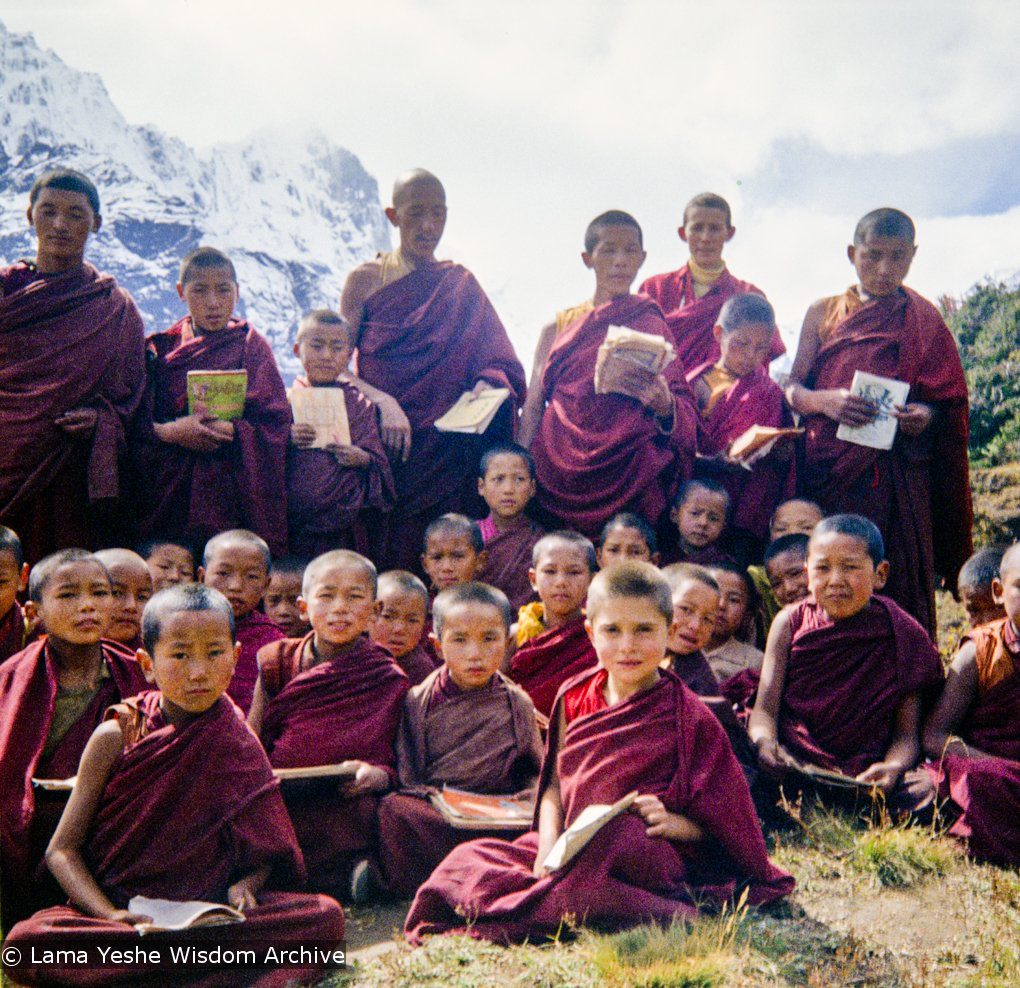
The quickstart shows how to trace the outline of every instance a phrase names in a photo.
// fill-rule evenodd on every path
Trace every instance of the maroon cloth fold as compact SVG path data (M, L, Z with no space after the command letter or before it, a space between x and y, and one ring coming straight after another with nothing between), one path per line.
M1014 664L1014 672L987 688L981 688L958 729L958 734L965 742L996 758L972 759L954 754L928 767L942 799L950 798L961 813L949 832L967 841L969 852L976 857L1015 867L1020 863L1020 658L1009 648ZM995 638L999 647L1004 647L1003 640L1007 618L971 632L980 651L983 639Z
M584 617L580 616L566 624L547 631L529 640L518 648L513 656L508 677L522 687L540 713L547 717L551 714L554 701L563 683L598 663L598 659L584 625Z
M525 515L521 515L510 528L485 539L485 549L487 553L487 561L484 569L476 579L495 586L506 594L514 611L536 598L528 576L532 563L532 552L535 544L545 533L541 526ZM483 537L486 530L483 526Z
M883 591L918 619L933 638L936 626L934 600L935 573L941 574L952 589L959 569L971 553L972 512L968 466L968 399L966 382L956 344L935 306L907 288L892 295L867 301L836 326L820 348L805 384L813 389L849 388L856 369L910 383L909 401L933 405L937 417L921 437L909 438L898 432L892 451L876 450L836 439L837 423L821 414L803 417L802 424L806 427L804 471L797 479L803 495L818 502L825 513L854 512L872 519L883 534L891 574Z
M662 920L694 915L701 903L725 901L747 886L751 905L771 901L793 890L793 878L770 863L748 789L722 728L703 704L668 670L653 687L610 707L603 706L568 722L561 750L557 750L554 733L544 761L539 799L554 771L558 774L566 827L589 805L613 802L633 790L657 795L671 812L682 813L707 830L712 840L695 850L645 835L646 824L634 813L624 813L606 826L567 868L540 880L533 875L538 833L531 832L514 841L480 840L461 845L447 857L418 892L405 923L405 935L416 944L424 935L454 930L499 942L518 942L527 937L554 935L567 915L601 927L618 928L651 919ZM560 698L575 692L597 691L605 670L592 670L566 684Z
M332 454L322 449L300 449L290 444L287 455L287 485L288 529L291 553L311 559L334 548L351 548L371 558L377 558L383 540L375 538L376 533L382 535L383 518L393 507L395 496L392 472L379 432L376 409L353 385L337 382L334 386L343 392L352 444L368 453L372 461L366 468L342 467ZM306 378L298 377L292 388L310 388Z
M0 663L2 663L25 647L25 622L23 610L18 602L14 601L12 606L5 617L0 622Z
M261 611L256 610L235 621L235 640L242 646L227 693L241 708L246 715L252 703L259 670L258 654L263 647L273 642L280 641L287 638L277 625Z
M366 300L357 347L357 371L364 380L395 397L410 421L413 441L408 462L393 464L397 501L391 521L385 567L417 570L422 535L428 522L443 512L456 511L472 515L477 498L475 478L478 458L484 445L513 437L516 409L524 402L525 374L495 310L471 273L459 265L447 261L418 268L379 290ZM438 432L433 423L482 378L494 387L508 387L512 393L484 437Z
M425 648L420 641L408 654L400 658L394 657L395 661L408 677L409 686L415 686L421 683L433 672L438 668L438 661L434 653Z
M39 275L28 262L0 270L0 420L3 424L3 439L0 443L0 522L18 532L30 564L58 549L75 546L96 548L100 539L88 510L90 504L115 502L122 492L119 465L126 451L126 433L141 400L144 383L144 333L141 317L129 294L89 264L59 275ZM89 439L73 439L53 421L71 409L92 408L99 414L95 430Z
M558 523L594 538L613 514L630 509L655 523L664 512L679 482L690 477L697 440L697 412L679 360L675 360L663 370L676 403L671 433L663 435L652 412L635 399L619 394L595 394L594 377L597 353L610 326L622 326L669 338L660 308L646 297L620 296L575 321L556 339L548 358L542 382L546 406L531 450L536 464L539 503Z
M716 402L708 416L699 415L698 451L706 457L725 456L733 442L752 426L785 427L793 425L792 415L786 405L782 390L770 377L766 368L760 368L753 373L737 379L726 393ZM743 467L722 465L713 475L725 486L730 498L729 526L749 533L761 540L766 540L772 514L779 503L793 496L795 489L795 475L792 445L788 444L753 464L750 470ZM703 364L688 372L687 381L693 384L715 364Z
M267 864L274 869L271 879L291 885L304 881L304 865L276 781L260 744L231 700L222 696L210 710L179 727L168 724L161 713L159 691L149 691L108 712L125 726L126 742L103 792L84 851L84 858L103 890L118 907L124 907L133 895L226 902L229 885ZM336 902L320 896L264 891L240 924L153 935L152 946L204 947L259 948L272 941L313 941L324 948L343 938L343 914ZM238 965L219 972L156 969L140 964L109 969L68 970L58 965L14 969L25 984L109 984L114 973L118 984L282 985L280 972L262 975ZM21 944L30 959L32 946L59 935L130 950L138 944L137 930L125 924L92 918L66 906L49 909L16 926L5 943ZM302 974L313 973L316 965L301 965Z
M148 338L149 366L145 405L147 418L141 418L136 457L147 495L140 526L143 536L177 537L199 546L219 531L241 527L250 529L266 540L275 556L287 553L286 508L286 454L290 436L291 414L284 386L270 344L245 321L235 320L219 332L195 335L190 317L183 318L171 328ZM244 417L234 422L234 440L213 453L196 452L156 439L151 423L165 423L187 414L187 371L192 370L224 370L243 369L248 373Z
M274 767L303 767L359 759L382 768L396 781L395 740L408 680L386 650L362 636L346 654L301 671L301 662L306 648L310 649L314 632L302 639L289 639L269 645L259 653L260 669L269 698L260 735ZM284 794L315 890L345 892L352 862L368 853L374 837L377 796L343 797L333 779L330 785L285 785Z
M693 653L683 654L667 652L670 662L670 668L684 683L688 688L701 697L721 695L721 687L703 652L699 650Z
M648 296L657 302L665 314L673 343L685 368L692 368L703 364L716 362L720 356L719 346L712 332L724 303L734 295L750 292L763 293L751 283L739 280L726 269L701 299L695 298L693 282L686 263L680 270L651 276L640 286L639 293ZM785 353L785 347L777 330L772 337L769 357L770 361Z
M894 735L896 710L903 699L915 692L928 700L943 682L943 669L937 652L921 625L893 601L874 595L864 609L850 617L834 622L811 597L788 608L792 637L779 717L779 741L795 757L821 767L854 776L884 757Z
M57 665L44 637L0 665L0 870L3 876L4 911L34 903L33 877L59 816L57 804L45 820L37 819L37 803L31 780L33 776L41 778L68 778L76 774L83 749L109 705L147 688L145 678L133 655L114 642L102 641L103 658L110 673L91 704L45 760L42 755L49 733L57 690Z

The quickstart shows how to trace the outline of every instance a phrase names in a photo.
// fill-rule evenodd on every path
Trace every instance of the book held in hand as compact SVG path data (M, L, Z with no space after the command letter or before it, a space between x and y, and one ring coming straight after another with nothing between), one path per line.
M32 778L32 783L33 787L42 791L51 792L68 792L72 791L76 782L76 775L65 779Z
M331 445L351 446L351 439L344 388L334 387L293 387L288 394L295 424L310 424L316 429L316 436L311 448L321 449Z
M508 388L493 388L484 389L476 398L470 390L463 393L458 400L445 414L434 422L437 431L470 434L481 434L485 432L510 393Z
M878 409L876 417L865 425L855 426L840 424L836 432L836 438L859 445L881 450L888 450L892 448L897 433L898 421L893 414L895 407L905 405L909 394L909 383L857 370L854 374L850 390L854 396L862 397L874 403Z
M613 804L597 804L585 807L571 825L563 831L548 853L543 863L544 867L552 871L558 870L573 860L603 827L622 813L628 810L638 795L637 791L632 791Z
M728 454L731 459L738 461L748 468L768 455L779 441L797 436L804 432L804 428L788 427L769 427L755 424L750 427L732 442Z
M274 768L273 773L279 780L330 778L339 777L352 777L356 775L359 763L350 760L333 764L287 768Z
M187 372L188 415L194 414L197 402L203 403L211 416L223 421L234 421L243 418L247 385L247 370L192 370Z
M633 397L631 391L622 383L626 375L637 367L654 375L659 373L676 358L676 353L671 343L663 337L619 326L610 326L597 354L594 381L595 392L599 394L620 393Z
M479 794L444 786L441 792L429 793L430 801L447 822L457 829L512 830L520 832L529 828L533 817L534 808L530 800L519 799L511 795L497 795Z
M151 922L137 925L136 929L140 935L151 932L185 929L199 927L231 924L244 921L244 914L230 905L199 901L177 901L136 895L128 901L128 910L133 913L151 917Z

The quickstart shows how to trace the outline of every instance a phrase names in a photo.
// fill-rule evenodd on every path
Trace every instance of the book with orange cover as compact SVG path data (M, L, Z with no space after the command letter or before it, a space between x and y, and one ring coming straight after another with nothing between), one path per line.
M512 830L521 831L529 829L534 812L533 801L517 798L511 795L499 795L479 794L444 786L442 791L428 794L430 801L449 824L458 829Z

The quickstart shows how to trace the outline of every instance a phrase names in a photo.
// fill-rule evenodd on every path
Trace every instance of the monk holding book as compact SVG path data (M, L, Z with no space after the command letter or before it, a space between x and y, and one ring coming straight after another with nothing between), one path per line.
M953 590L958 571L971 552L972 514L967 449L969 424L967 387L957 347L936 307L903 285L916 251L914 223L898 209L882 208L868 214L859 221L847 252L859 282L841 295L817 301L806 314L786 396L806 428L803 476L797 479L802 493L817 502L825 513L853 511L872 519L882 533L891 565L885 593L920 621L934 639L936 629L934 591L938 573ZM839 438L839 430L871 424L879 411L873 402L850 393L852 379L861 370L909 385L909 398L892 411L898 425L892 449L877 449Z
M388 568L418 570L417 551L430 520L446 512L472 513L476 502L475 468L484 444L513 437L516 410L525 393L524 372L495 310L473 276L460 265L436 259L435 252L446 224L447 208L444 186L433 174L421 169L404 174L395 182L392 204L385 213L401 237L398 249L357 267L346 279L340 310L352 327L360 389L381 406L383 439L392 457L397 500L381 562ZM479 394L492 387L508 388L510 393L485 436L437 431L433 424L467 392Z

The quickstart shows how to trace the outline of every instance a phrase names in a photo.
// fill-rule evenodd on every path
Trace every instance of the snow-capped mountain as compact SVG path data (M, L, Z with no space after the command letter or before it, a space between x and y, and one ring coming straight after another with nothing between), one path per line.
M353 266L389 245L388 226L380 204L377 184L352 153L333 144L314 129L269 127L240 142L197 151L149 126L130 126L112 102L99 76L70 68L51 51L39 49L31 34L11 34L0 22L0 264L34 255L34 240L25 218L28 192L34 180L49 167L68 166L85 172L97 183L102 200L103 228L91 243L86 257L132 293L144 316L148 333L163 329L185 313L174 289L180 259L191 249L205 243L227 251L237 267L241 293L240 312L269 338L285 373L297 369L290 347L300 314L314 307L337 307L344 277Z

